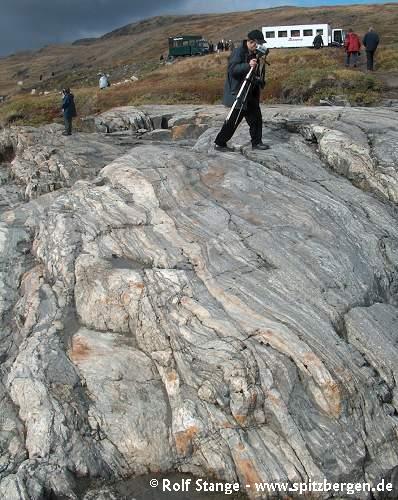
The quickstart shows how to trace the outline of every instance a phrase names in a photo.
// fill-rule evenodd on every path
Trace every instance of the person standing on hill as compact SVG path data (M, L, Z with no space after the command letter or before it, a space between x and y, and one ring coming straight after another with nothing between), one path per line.
M367 71L374 71L374 54L378 46L379 42L379 36L371 26L368 31L365 35L362 42L366 50L367 62Z
M322 35L318 33L315 37L313 41L313 45L315 49L319 49L324 46L324 44L323 40Z
M242 108L236 107L233 112L229 120L224 123L215 140L214 150L218 151L232 151L226 144L232 137L238 125L244 116L249 126L252 146L253 149L262 150L269 149L269 146L262 143L262 116L259 102L261 89L264 88L265 82L260 74L260 70L256 55L257 43L262 44L265 42L263 34L260 30L254 30L248 33L248 39L243 41L241 46L235 49L229 59L227 74L224 89L224 97L223 101L226 106L232 107L242 84L251 68L254 68L257 77L251 88L246 101Z
M357 61L361 45L361 41L356 33L354 33L352 29L349 29L347 34L345 40L344 44L346 53L345 66L348 67L350 66L350 60L352 56L353 67L357 67Z
M101 90L106 88L109 87L109 83L106 74L101 74L99 81L99 87Z
M62 91L63 95L63 99L62 106L63 113L65 126L65 130L62 135L72 135L72 118L77 116L74 100L74 95L71 93L69 88L64 88Z

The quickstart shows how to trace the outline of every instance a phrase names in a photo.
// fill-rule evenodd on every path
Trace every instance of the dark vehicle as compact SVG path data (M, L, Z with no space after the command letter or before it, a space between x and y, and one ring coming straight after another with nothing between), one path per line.
M184 56L203 55L209 53L209 45L207 41L203 39L201 35L179 35L174 37L169 37L169 59L175 57Z

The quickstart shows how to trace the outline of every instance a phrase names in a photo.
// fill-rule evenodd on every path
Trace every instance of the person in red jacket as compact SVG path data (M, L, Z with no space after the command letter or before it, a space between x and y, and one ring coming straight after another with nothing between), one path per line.
M350 67L350 60L352 57L352 62L354 67L358 66L357 65L357 61L361 45L360 39L358 35L351 30L353 29L349 29L347 34L345 40L344 44L346 53L345 63L346 67Z

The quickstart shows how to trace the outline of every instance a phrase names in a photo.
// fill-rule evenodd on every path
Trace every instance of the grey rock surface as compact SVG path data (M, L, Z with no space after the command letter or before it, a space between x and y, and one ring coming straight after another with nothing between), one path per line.
M5 156L9 161L0 168L4 179L0 188L0 194L6 197L6 203L0 202L3 207L15 205L20 199L28 200L49 192L73 185L78 179L87 179L95 177L104 166L124 152L123 146L99 134L79 133L66 137L62 135L63 127L59 125L48 125L40 128L26 127L12 127L1 132L0 137L0 158Z
M112 109L94 117L94 127L100 132L107 132L105 133L114 132L120 130L140 130L138 129L152 130L153 128L150 120L146 114L137 108L130 106L126 106Z
M172 134L170 130L168 129L156 129L152 131L147 133L142 137L145 139L157 140L164 141L170 141L172 138Z
M224 107L142 107L147 123L167 123L170 139L159 145L146 141L124 142L126 135L92 133L63 138L58 127L14 128L0 132L0 158L7 170L2 186L25 191L0 212L0 498L48 498L50 494L72 498L114 498L111 482L137 475L176 471L245 484L265 481L298 482L314 481L377 482L385 477L396 486L398 459L396 374L398 317L398 215L396 207L397 143L398 128L394 112L387 109L264 107L264 141L272 146L266 151L252 151L246 124L241 126L231 142L236 152L214 152L213 139L226 114ZM81 491L78 478L100 479L111 484ZM110 112L111 120L134 121L135 109ZM54 166L62 159L67 176ZM57 190L48 188L55 179L61 184ZM316 498L332 498L328 492ZM372 498L365 492L357 498ZM257 497L253 487L248 496Z

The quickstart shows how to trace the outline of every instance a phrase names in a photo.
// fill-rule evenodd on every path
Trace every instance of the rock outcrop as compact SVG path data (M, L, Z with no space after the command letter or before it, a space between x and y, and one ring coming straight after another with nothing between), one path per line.
M98 118L98 124L115 133L78 134L64 139L58 127L14 128L0 132L1 192L11 193L0 218L0 354L2 378L0 382L0 497L15 499L59 497L80 498L79 478L101 478L109 483L136 475L176 471L248 485L258 482L348 481L378 483L382 478L393 481L396 499L398 455L396 378L398 318L398 214L398 126L393 109L263 107L264 141L272 145L268 151L252 151L246 125L233 138L234 153L215 153L211 145L225 115L222 106L148 107L114 110ZM117 498L116 492L99 488L86 492L86 498ZM137 115L149 132L137 134ZM368 493L359 493L357 498L371 498ZM374 491L373 498L387 498ZM254 488L245 491L256 498ZM326 492L316 498L332 498Z

